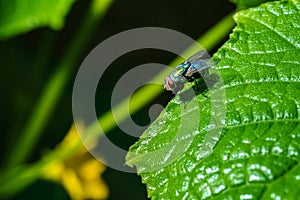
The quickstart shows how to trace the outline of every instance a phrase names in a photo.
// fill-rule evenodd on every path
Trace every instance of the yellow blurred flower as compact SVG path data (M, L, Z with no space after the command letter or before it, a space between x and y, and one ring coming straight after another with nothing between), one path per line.
M44 169L43 177L50 180L53 180L63 185L68 192L71 198L75 200L92 199L107 199L108 197L109 191L107 186L101 178L101 175L104 171L106 167L92 156L84 147L85 146L81 145L80 146L73 155L70 156L67 160L51 162ZM72 145L81 144L80 139L75 127L73 125L70 130L62 142L58 144L56 148L61 148L63 152L65 146Z

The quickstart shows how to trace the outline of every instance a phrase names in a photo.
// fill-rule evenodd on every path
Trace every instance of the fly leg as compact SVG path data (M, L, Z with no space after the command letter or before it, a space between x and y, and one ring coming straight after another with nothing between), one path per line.
M196 80L194 80L194 82L196 86L197 92L201 93L201 95L207 98L207 96L202 92L201 91L199 86Z

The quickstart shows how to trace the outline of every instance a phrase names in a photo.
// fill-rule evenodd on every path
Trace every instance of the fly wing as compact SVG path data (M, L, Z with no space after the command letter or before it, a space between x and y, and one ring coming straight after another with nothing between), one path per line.
M188 57L187 62L190 62L191 63L198 60L202 60L211 59L211 58L206 50L200 50L200 51L196 53L189 58Z
M212 88L214 85L216 83L220 81L220 79L219 75L215 74L212 74L205 76L204 79L208 87L208 88Z
M196 73L200 73L202 77L206 75L208 73L208 69L212 66L209 63L210 60L206 60L208 59L204 60L196 60L193 62L191 64L189 68L186 73L186 76L191 76Z

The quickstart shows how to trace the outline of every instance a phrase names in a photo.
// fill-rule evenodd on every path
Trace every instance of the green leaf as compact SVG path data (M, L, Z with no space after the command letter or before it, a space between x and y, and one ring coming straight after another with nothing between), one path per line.
M237 24L229 40L222 46L213 58L220 61L212 71L217 69L223 81L217 89L206 93L208 98L198 95L185 106L171 101L159 117L143 134L138 142L131 147L126 159L129 166L136 166L142 180L147 186L148 196L154 199L282 199L298 199L300 188L300 86L300 4L299 0L272 2L264 4L258 7L238 12L234 17ZM215 94L223 90L227 94L223 105L215 98ZM226 110L226 119L218 123L216 114L220 114Z
M66 15L70 9L75 0L2 0L0 3L0 39L6 38L14 36L18 34L27 32L38 27L48 26L55 30L58 30L62 28L64 24L64 19Z

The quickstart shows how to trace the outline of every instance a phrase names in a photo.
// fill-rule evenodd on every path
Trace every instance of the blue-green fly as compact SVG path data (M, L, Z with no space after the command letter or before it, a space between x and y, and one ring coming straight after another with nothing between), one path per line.
M171 91L175 94L179 93L184 88L184 84L188 82L194 82L199 93L200 89L198 85L196 80L203 78L207 85L209 86L213 84L216 80L208 75L208 71L210 67L212 67L213 63L209 55L205 50L200 51L189 58L184 62L173 69L169 75L165 77L165 81L164 86L165 89ZM202 92L201 94L205 96Z

